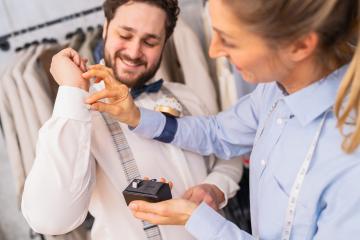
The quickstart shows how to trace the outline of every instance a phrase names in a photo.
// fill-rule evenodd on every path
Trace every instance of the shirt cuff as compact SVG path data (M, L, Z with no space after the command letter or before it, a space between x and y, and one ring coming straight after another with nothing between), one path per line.
M219 209L220 209L224 208L227 204L228 203L228 199L233 197L239 189L239 185L238 184L234 184L232 179L230 179L226 176L223 174L215 172L211 172L206 178L203 182L203 183L212 184L216 186L223 192L224 196L224 201L219 205Z
M57 95L53 112L53 117L62 117L82 121L91 121L91 112L85 103L85 99L89 96L89 93L80 88L65 86L60 86Z
M214 239L214 235L216 237L223 227L227 220L219 214L205 203L201 203L193 212L191 216L187 222L185 226L186 230L191 234L197 239Z
M150 110L141 107L139 108L140 112L140 121L137 127L131 130L135 133L143 137L150 139L152 139L160 136L164 129L166 122L166 118L162 113Z

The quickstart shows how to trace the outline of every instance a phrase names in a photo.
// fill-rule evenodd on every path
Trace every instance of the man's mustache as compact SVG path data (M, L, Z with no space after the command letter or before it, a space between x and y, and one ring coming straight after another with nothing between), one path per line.
M118 52L115 54L115 58L119 58L132 63L135 65L145 65L146 63L146 61L140 58L134 59L133 59L129 56L125 54Z

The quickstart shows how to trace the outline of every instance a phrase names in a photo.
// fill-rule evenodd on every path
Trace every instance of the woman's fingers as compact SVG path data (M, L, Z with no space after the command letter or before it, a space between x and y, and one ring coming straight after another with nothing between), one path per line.
M116 98L123 97L120 95L121 93L115 90L113 90L103 89L103 90L96 92L86 99L86 103L88 104L92 104L103 99L108 98Z
M99 81L103 80L106 84L111 85L112 83L112 77L107 71L92 69L90 69L90 70L82 74L82 77L88 80L89 80L93 78L97 79L95 81L95 83L101 82Z

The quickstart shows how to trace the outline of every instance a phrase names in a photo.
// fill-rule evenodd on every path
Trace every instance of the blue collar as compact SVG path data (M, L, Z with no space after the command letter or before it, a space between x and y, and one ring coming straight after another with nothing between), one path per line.
M335 102L336 97L339 86L348 68L348 63L333 72L324 78L299 91L284 97L284 101L301 124L303 126L307 125L318 117L328 109L332 107Z

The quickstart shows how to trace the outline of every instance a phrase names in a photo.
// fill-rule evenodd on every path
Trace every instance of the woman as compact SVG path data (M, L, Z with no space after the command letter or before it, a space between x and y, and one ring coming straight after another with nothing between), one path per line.
M92 96L87 100L93 110L105 111L132 127L138 134L176 145L205 155L215 153L223 159L251 152L250 173L251 208L253 236L240 230L203 203L198 206L186 200L176 199L154 204L134 200L130 207L136 217L157 224L185 224L189 232L200 239L359 239L360 233L360 212L358 208L360 201L360 192L354 184L360 181L360 119L358 115L360 96L360 54L354 43L358 36L359 4L357 0L210 0L210 11L214 32L209 52L212 57L225 56L236 66L246 81L260 84L253 93L241 99L229 110L212 117L191 117L172 119L159 113L138 109L127 94L127 89L115 81L111 81L112 77L103 70L91 70L83 76L87 78L97 77L105 80L112 88ZM97 101L105 97L113 98L112 103L106 104Z

